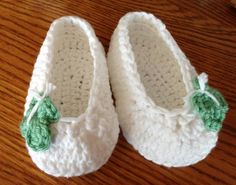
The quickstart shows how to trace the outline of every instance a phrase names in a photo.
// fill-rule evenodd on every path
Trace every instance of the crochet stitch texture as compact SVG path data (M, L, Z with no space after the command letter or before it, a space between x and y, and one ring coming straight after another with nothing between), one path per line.
M162 22L151 14L140 12L133 12L127 14L121 18L112 36L108 56L108 65L112 89L116 102L116 107L120 124L124 135L128 142L146 158L158 164L177 167L186 166L193 164L205 158L215 146L218 138L217 132L210 132L206 129L200 116L193 111L190 97L195 90L192 81L197 75L197 73L179 47Z
M107 162L117 142L119 131L119 127L116 113L113 105L108 78L108 71L104 51L91 26L84 20L77 17L70 16L60 18L54 21L51 25L41 49L35 64L26 100L24 116L30 108L30 104L34 96L34 92L44 92L45 84L50 82L56 86L56 89L50 93L50 97L61 115L60 120L56 123L49 124L49 128L51 133L51 143L49 147L46 151L35 151L27 145L28 151L33 161L40 169L49 174L55 176L63 176L67 177L83 175L94 171L98 169Z
M43 151L48 149L51 143L51 132L49 128L50 124L58 122L59 118L59 113L56 108L53 104L51 98L48 96L43 99L40 103L39 107L36 112L33 116L30 121L28 120L31 112L33 108L38 102L34 97L31 102L28 110L20 126L22 135L25 138L28 145L32 150L37 151Z
M224 98L219 91L210 87L206 84L206 86L205 90L209 93L214 96L214 100L206 94L200 91L198 91L200 88L199 82L197 78L196 77L193 81L194 85L194 89L197 90L193 95L191 99L191 102L194 108L194 109L200 116L203 121L205 128L210 131L219 131L222 127L222 123L228 110L228 105L225 100Z

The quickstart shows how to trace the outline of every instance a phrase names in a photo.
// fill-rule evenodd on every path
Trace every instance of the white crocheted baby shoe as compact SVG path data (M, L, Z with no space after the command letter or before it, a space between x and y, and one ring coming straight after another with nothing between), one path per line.
M205 73L197 77L197 73L191 65L170 34L166 29L164 24L151 14L134 12L128 14L121 18L117 27L113 34L108 55L108 65L112 88L116 102L119 121L124 135L128 142L146 158L158 164L177 167L193 164L205 158L207 155L216 144L217 138L217 132L221 128L221 124L228 109L227 104L221 94L207 85L207 77Z
M108 78L108 73L106 61L103 48L95 35L94 31L90 25L84 20L77 17L69 17L71 16L58 19L53 22L48 32L45 40L42 46L35 65L28 93L26 100L24 118L20 126L23 137L26 139L26 145L33 161L40 169L53 176L63 176L67 177L76 176L92 172L98 169L107 162L117 142L119 130L118 120L113 105Z

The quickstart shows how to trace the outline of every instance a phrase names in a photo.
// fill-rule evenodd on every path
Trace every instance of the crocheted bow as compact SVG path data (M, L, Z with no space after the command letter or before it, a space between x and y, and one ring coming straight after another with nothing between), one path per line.
M220 130L222 126L222 123L228 110L228 106L227 103L224 98L219 91L216 90L212 88L207 85L208 79L208 77L206 73L202 73L197 77L193 80L193 84L195 90L191 98L191 102L194 109L200 116L204 123L205 128L210 131L214 131L216 132Z
M22 136L24 137L27 143L27 144L32 150L37 151L44 151L48 149L51 142L51 135L50 131L49 126L52 123L58 122L60 116L58 111L54 105L51 99L48 95L51 91L55 89L55 88L56 87L51 84L47 84L44 92L42 96L39 94L34 92L34 96L24 117L21 123L20 127Z

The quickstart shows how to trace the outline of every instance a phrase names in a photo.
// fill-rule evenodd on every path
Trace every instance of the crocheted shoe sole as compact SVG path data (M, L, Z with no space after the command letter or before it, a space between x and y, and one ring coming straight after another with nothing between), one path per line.
M29 120L28 110L32 110L36 103L32 103L35 93L32 92L38 92L41 96L45 91L45 85L52 82L57 88L50 94L51 100L45 99L38 107L36 118L32 117L29 124L37 124L37 119L40 124L36 125L34 130L27 131L27 124L23 121L22 131L24 136L27 137L27 147L30 155L35 164L41 169L47 173L56 176L63 176L67 177L76 176L92 172L100 168L109 158L117 142L119 130L117 117L113 106L109 84L107 66L104 51L91 26L84 20L77 17L63 17L53 22L48 32L45 40L41 48L34 68L32 77L25 106L25 117ZM41 143L36 145L40 138L46 137L47 133L42 124L46 123L42 115L51 113L47 107L51 107L51 111L55 112L57 108L61 115L59 122L50 125L48 133L51 134L51 141L46 146ZM38 129L42 129L39 134ZM38 135L39 139L35 139Z
M164 24L151 14L140 12L129 13L120 19L119 23L112 37L108 54L108 65L112 88L116 102L116 107L120 124L124 135L128 142L146 158L158 164L178 167L193 164L201 160L207 156L216 143L217 139L217 133L205 129L203 122L198 115L194 113L190 104L189 96L194 92L192 79L198 75L195 70L191 65L170 34L166 29Z

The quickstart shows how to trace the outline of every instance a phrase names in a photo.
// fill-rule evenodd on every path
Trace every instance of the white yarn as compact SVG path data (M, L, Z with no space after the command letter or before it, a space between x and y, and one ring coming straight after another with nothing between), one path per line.
M208 75L206 73L202 73L197 77L198 79L198 80L200 88L198 91L204 93L214 101L215 101L218 106L220 105L219 101L215 98L215 96L207 91L206 90L206 85L208 81Z
M32 77L25 106L25 114L34 95L33 91L38 92L44 92L46 84L50 81L57 87L50 95L54 103L59 110L62 116L59 122L55 124L51 124L52 142L48 150L44 151L36 152L27 147L30 155L35 164L42 170L47 173L54 176L63 176L67 177L83 175L94 171L98 169L107 162L117 142L119 131L117 116L114 109L109 84L107 66L103 48L96 36L91 26L84 20L73 16L59 18L53 22L48 32L45 40L41 48L34 68Z
M206 85L208 81L208 75L206 73L202 73L197 77L198 79L199 85L201 90L204 91L205 91Z
M189 101L189 97L194 90L193 88L192 79L198 75L165 27L163 23L152 15L142 12L127 13L123 18L121 18L117 27L113 34L108 54L108 65L112 89L116 102L116 107L120 124L124 135L128 142L146 158L158 164L177 167L191 165L205 158L216 144L217 138L217 133L206 131L201 120L192 110Z

